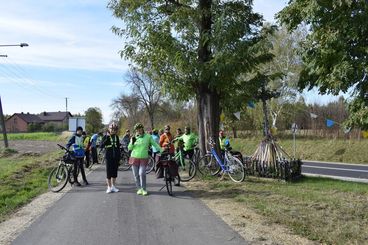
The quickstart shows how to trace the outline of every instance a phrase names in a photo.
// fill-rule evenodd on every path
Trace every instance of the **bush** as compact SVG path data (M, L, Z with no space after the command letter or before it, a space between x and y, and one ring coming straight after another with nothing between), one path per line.
M56 127L55 124L51 123L47 123L43 125L42 130L42 131L47 132L55 132Z
M30 132L38 132L42 131L43 125L39 123L32 123L27 126L27 131Z

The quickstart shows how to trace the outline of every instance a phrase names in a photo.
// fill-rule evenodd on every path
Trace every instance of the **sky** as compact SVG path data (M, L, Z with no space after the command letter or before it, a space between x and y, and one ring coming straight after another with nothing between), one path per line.
M65 98L68 98L68 110L73 114L83 114L88 107L99 107L102 111L105 124L109 122L112 114L111 101L122 93L129 93L129 88L124 81L124 76L127 71L129 62L120 58L119 51L122 47L124 40L111 32L112 25L122 26L122 22L112 16L111 11L106 8L108 1L102 0L64 0L60 1L50 0L17 0L11 1L1 0L0 29L0 45L11 44L28 43L29 47L0 47L0 55L7 55L7 58L0 57L0 94L5 115L22 112L39 113L45 111L65 111L66 107ZM261 13L266 21L274 22L274 15L288 4L286 0L254 0L254 11ZM337 98L329 96L319 96L316 91L305 95L307 103L326 103Z

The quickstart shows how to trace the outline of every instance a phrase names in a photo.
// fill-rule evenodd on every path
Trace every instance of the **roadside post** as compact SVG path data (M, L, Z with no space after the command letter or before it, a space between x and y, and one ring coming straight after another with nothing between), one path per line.
M291 127L291 130L293 134L293 158L296 159L296 133L298 129L298 125L295 123L293 123Z

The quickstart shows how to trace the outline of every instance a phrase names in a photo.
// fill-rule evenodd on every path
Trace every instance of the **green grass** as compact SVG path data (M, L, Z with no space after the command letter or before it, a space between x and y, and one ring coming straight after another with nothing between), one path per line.
M4 157L0 158L0 222L4 221L12 213L17 209L31 201L35 197L47 190L47 177L50 171L56 164L56 158L61 155L59 151L37 157L25 156L21 157L17 156Z
M38 140L55 141L59 141L64 138L61 133L41 132L37 132L33 133L11 133L7 134L8 140ZM0 140L3 140L3 135L0 135Z
M335 140L325 139L310 139L306 138L298 139L297 137L296 144L296 157L305 160L327 161L334 162L342 162L362 164L368 164L368 139L359 140L345 140L339 139ZM244 139L231 139L233 148L240 151L246 155L252 155L263 138L251 137ZM290 156L293 156L293 140L284 138L277 141Z
M258 213L266 217L272 222L285 225L291 229L294 233L323 243L332 244L368 244L368 184L356 183L320 178L306 177L295 183L285 183L280 181L252 178L240 185L229 181L211 180L201 184L195 192L202 198L227 198L231 201L239 203L253 209Z

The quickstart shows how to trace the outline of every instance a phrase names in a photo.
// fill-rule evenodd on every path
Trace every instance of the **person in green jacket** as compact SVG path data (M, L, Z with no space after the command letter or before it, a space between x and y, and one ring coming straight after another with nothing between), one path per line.
M142 124L138 123L134 126L135 136L132 137L128 146L128 150L131 150L131 155L128 163L132 165L133 174L135 179L137 190L138 188L137 194L145 196L149 194L146 189L146 167L148 163L149 159L148 149L153 146L161 152L162 152L162 148L154 141L151 135L144 132L144 128Z
M185 133L181 136L176 138L175 140L182 140L184 143L184 156L188 156L191 160L192 159L194 152L194 148L198 141L198 136L191 132L191 131L190 127L186 126L185 129Z

